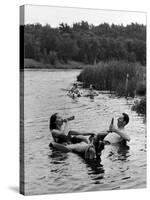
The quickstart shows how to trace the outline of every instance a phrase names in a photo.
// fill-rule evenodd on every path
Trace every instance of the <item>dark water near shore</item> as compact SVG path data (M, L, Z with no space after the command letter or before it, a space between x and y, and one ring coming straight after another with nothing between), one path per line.
M127 100L123 98L112 97L108 94L101 94L93 99L82 97L77 100L73 100L66 95L67 92L63 89L70 88L80 71L78 70L26 70L25 72L25 94L24 98L25 114L25 181L25 191L26 195L51 193L70 192L75 192L101 190L123 189L132 188L141 188L146 187L146 125L142 116L138 116L135 111L130 111L134 100ZM49 129L49 118L54 112L59 112L65 117L75 115L75 120L70 123L70 129L81 131L85 131L98 132L105 129L109 126L112 116L116 117L123 112L127 112L130 117L130 122L126 129L131 138L131 142L129 143L130 149L125 149L118 145L107 145L102 154L101 163L97 162L89 163L85 162L81 157L72 153L63 153L51 150L48 145L52 139Z

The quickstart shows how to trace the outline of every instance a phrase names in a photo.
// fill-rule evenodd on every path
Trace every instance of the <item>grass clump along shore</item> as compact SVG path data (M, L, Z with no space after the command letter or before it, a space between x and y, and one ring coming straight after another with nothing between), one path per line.
M134 105L132 106L132 110L136 111L138 114L146 114L146 96L139 101L135 101Z
M96 65L87 67L81 72L77 78L77 80L83 82L83 86L86 88L87 86L88 88L91 83L93 85L95 89L100 90L106 90L111 92L115 92L117 96L129 96L134 98L135 94L140 95L145 95L146 91L146 87L145 76L146 71L145 67L141 65L138 63L131 63L124 61L111 61L106 63L102 62Z

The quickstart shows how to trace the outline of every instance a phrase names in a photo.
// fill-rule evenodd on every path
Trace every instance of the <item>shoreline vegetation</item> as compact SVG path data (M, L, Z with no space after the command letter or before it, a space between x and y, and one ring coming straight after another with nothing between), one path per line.
M83 87L87 88L92 84L96 90L106 90L111 92L115 91L118 96L135 97L135 95L139 95L142 96L146 94L146 68L138 63L131 63L123 61L111 61L107 63L105 63L101 62L96 65L92 66L88 66L84 69L80 73L77 78L78 81L83 82Z
M142 114L146 115L146 96L144 96L144 97L139 100L140 101L135 101L134 105L132 106L132 110L137 112L138 114Z
M132 107L132 110L136 111L139 114L146 114L146 68L138 63L130 63L123 61L113 61L106 63L101 62L96 65L86 65L82 63L77 62L69 61L67 65L65 64L57 63L55 66L53 65L44 64L36 61L32 59L24 59L25 68L32 69L83 69L77 77L77 81L82 82L84 88L89 88L90 84L92 84L96 90L103 91L108 91L120 97L123 96L127 98L130 97L134 98L137 94L140 99L140 100L136 101ZM127 76L128 73L128 78ZM127 83L128 80L128 85Z
M118 96L130 97L134 97L137 95L141 97L141 101L134 104L133 109L140 113L146 113L146 38L146 26L135 23L130 24L125 26L112 24L112 25L105 23L95 26L85 21L81 21L70 26L67 24L61 23L59 27L53 28L49 25L34 24L20 25L20 33L24 35L24 65L20 68L49 69L83 69L77 78L77 80L83 82L83 85L86 89L91 84L98 90L106 90L114 93Z
M86 67L87 66L83 63L74 61L68 61L68 63L66 64L58 62L57 62L54 64L53 65L49 63L43 63L30 58L25 58L24 61L24 68L27 69L82 69Z
M119 97L123 97L121 96L128 98L137 96L141 99L140 101L136 101L131 109L137 111L137 113L142 114L146 114L146 68L138 63L131 63L123 61L111 61L107 63L102 62L94 66L89 66L82 70L80 74L78 75L77 80L83 83L83 87L85 88L89 88L90 84L92 84L96 90L104 91L110 91L110 93L114 93Z

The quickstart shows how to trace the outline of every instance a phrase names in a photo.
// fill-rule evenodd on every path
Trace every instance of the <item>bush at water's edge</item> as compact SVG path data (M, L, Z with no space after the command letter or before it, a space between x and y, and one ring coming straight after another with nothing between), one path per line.
M140 96L140 94L145 95L146 91L146 83L145 78L146 68L138 63L130 63L123 61L109 61L111 62L104 63L102 62L98 64L93 66L89 66L82 70L82 72L78 75L77 80L83 82L83 86L85 87L89 87L90 83L94 85L95 89L100 90L102 90L115 91L118 96L127 96L134 97L137 92Z
M146 97L145 97L139 101L136 101L132 107L132 111L133 110L140 114L146 114Z

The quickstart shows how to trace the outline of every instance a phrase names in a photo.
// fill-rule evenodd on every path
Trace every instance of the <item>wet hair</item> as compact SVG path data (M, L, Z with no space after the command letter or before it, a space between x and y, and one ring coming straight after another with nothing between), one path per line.
M54 129L57 129L57 126L55 122L56 122L57 114L59 113L54 113L50 118L50 122L49 127L50 131Z
M129 120L129 118L128 114L124 113L122 113L122 114L124 118L124 121L127 123L124 125L128 124Z

